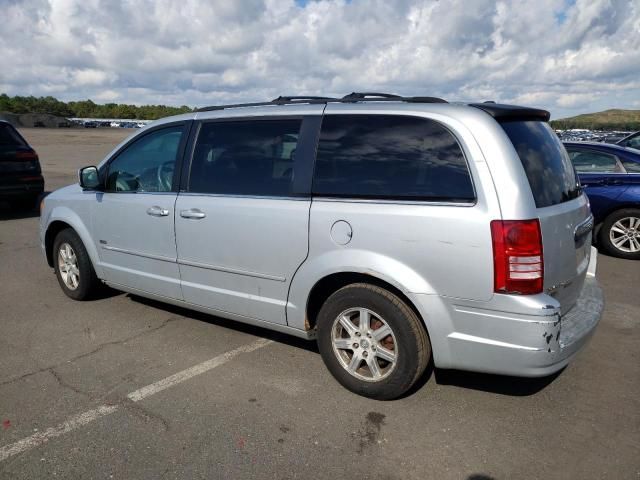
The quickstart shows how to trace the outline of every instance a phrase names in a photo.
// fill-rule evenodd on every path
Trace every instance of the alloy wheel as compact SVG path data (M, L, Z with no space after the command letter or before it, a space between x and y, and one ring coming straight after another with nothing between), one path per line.
M78 288L80 280L80 276L77 257L75 252L69 243L64 242L60 246L58 252L58 269L63 282L68 289L75 290Z
M397 365L398 353L396 338L390 326L381 316L366 308L351 308L338 315L334 321L331 334L333 350L341 365L349 374L361 380L372 382L378 382L388 377Z
M640 252L640 218L631 216L629 217L625 217L620 219L613 224L609 232L609 238L613 246L622 252L629 253L635 253Z

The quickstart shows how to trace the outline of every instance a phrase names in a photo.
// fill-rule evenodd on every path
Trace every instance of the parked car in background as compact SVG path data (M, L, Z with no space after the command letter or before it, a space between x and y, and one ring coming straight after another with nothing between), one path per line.
M8 200L15 208L34 208L37 200L44 191L44 182L38 156L35 151L11 124L0 120L0 200Z
M84 301L101 282L125 291L309 339L315 339L327 368L343 386L361 395L388 400L404 394L424 373L431 359L436 367L525 376L545 376L562 369L591 337L603 313L603 296L595 275L597 252L591 245L593 217L565 149L548 124L548 111L492 103L452 104L437 98L354 93L343 98L285 97L259 104L218 106L156 121L119 145L98 167L89 166L79 170L79 183L59 190L44 198L39 234L43 251L66 296Z
M616 142L616 144L625 147L632 148L640 150L640 130Z
M98 123L94 121L85 121L83 125L85 129L86 128L96 128L98 127Z
M589 198L596 225L596 240L599 246L610 254L621 258L640 259L640 151L616 145L586 142L564 142L565 147L579 176L582 185Z

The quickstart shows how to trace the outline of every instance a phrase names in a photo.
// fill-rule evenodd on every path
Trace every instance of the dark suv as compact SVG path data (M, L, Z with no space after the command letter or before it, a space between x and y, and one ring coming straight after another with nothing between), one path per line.
M10 123L0 120L0 200L8 200L12 206L20 208L34 208L37 198L44 192L44 182L37 153L26 141Z

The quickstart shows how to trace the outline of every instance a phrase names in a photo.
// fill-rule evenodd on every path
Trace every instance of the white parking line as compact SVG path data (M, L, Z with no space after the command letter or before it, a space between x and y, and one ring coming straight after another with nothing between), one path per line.
M71 417L61 424L30 436L0 448L0 462L46 443L51 439L65 434L90 423L97 419L111 414L120 409L120 405L102 405L96 408ZM139 389L127 395L128 399L134 402L138 402L150 396L222 365L228 362L239 354L251 352L270 344L272 340L260 339L224 353L206 361Z

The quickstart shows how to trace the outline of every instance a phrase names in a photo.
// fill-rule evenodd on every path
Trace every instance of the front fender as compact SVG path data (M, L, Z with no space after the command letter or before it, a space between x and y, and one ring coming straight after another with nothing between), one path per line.
M64 222L74 229L82 241L92 262L96 274L99 278L103 278L103 276L98 252L90 233L89 226L86 224L90 222L90 211L83 211L81 216L75 211L63 205L59 205L53 207L49 216L45 232L49 229L52 224L57 221Z
M427 280L407 265L390 257L373 252L364 250L345 249L329 251L303 263L292 279L287 305L287 321L290 327L305 329L306 306L309 295L315 284L322 279L332 274L339 273L358 273L370 275L392 285L409 296L414 293L429 294L435 294L434 290Z

